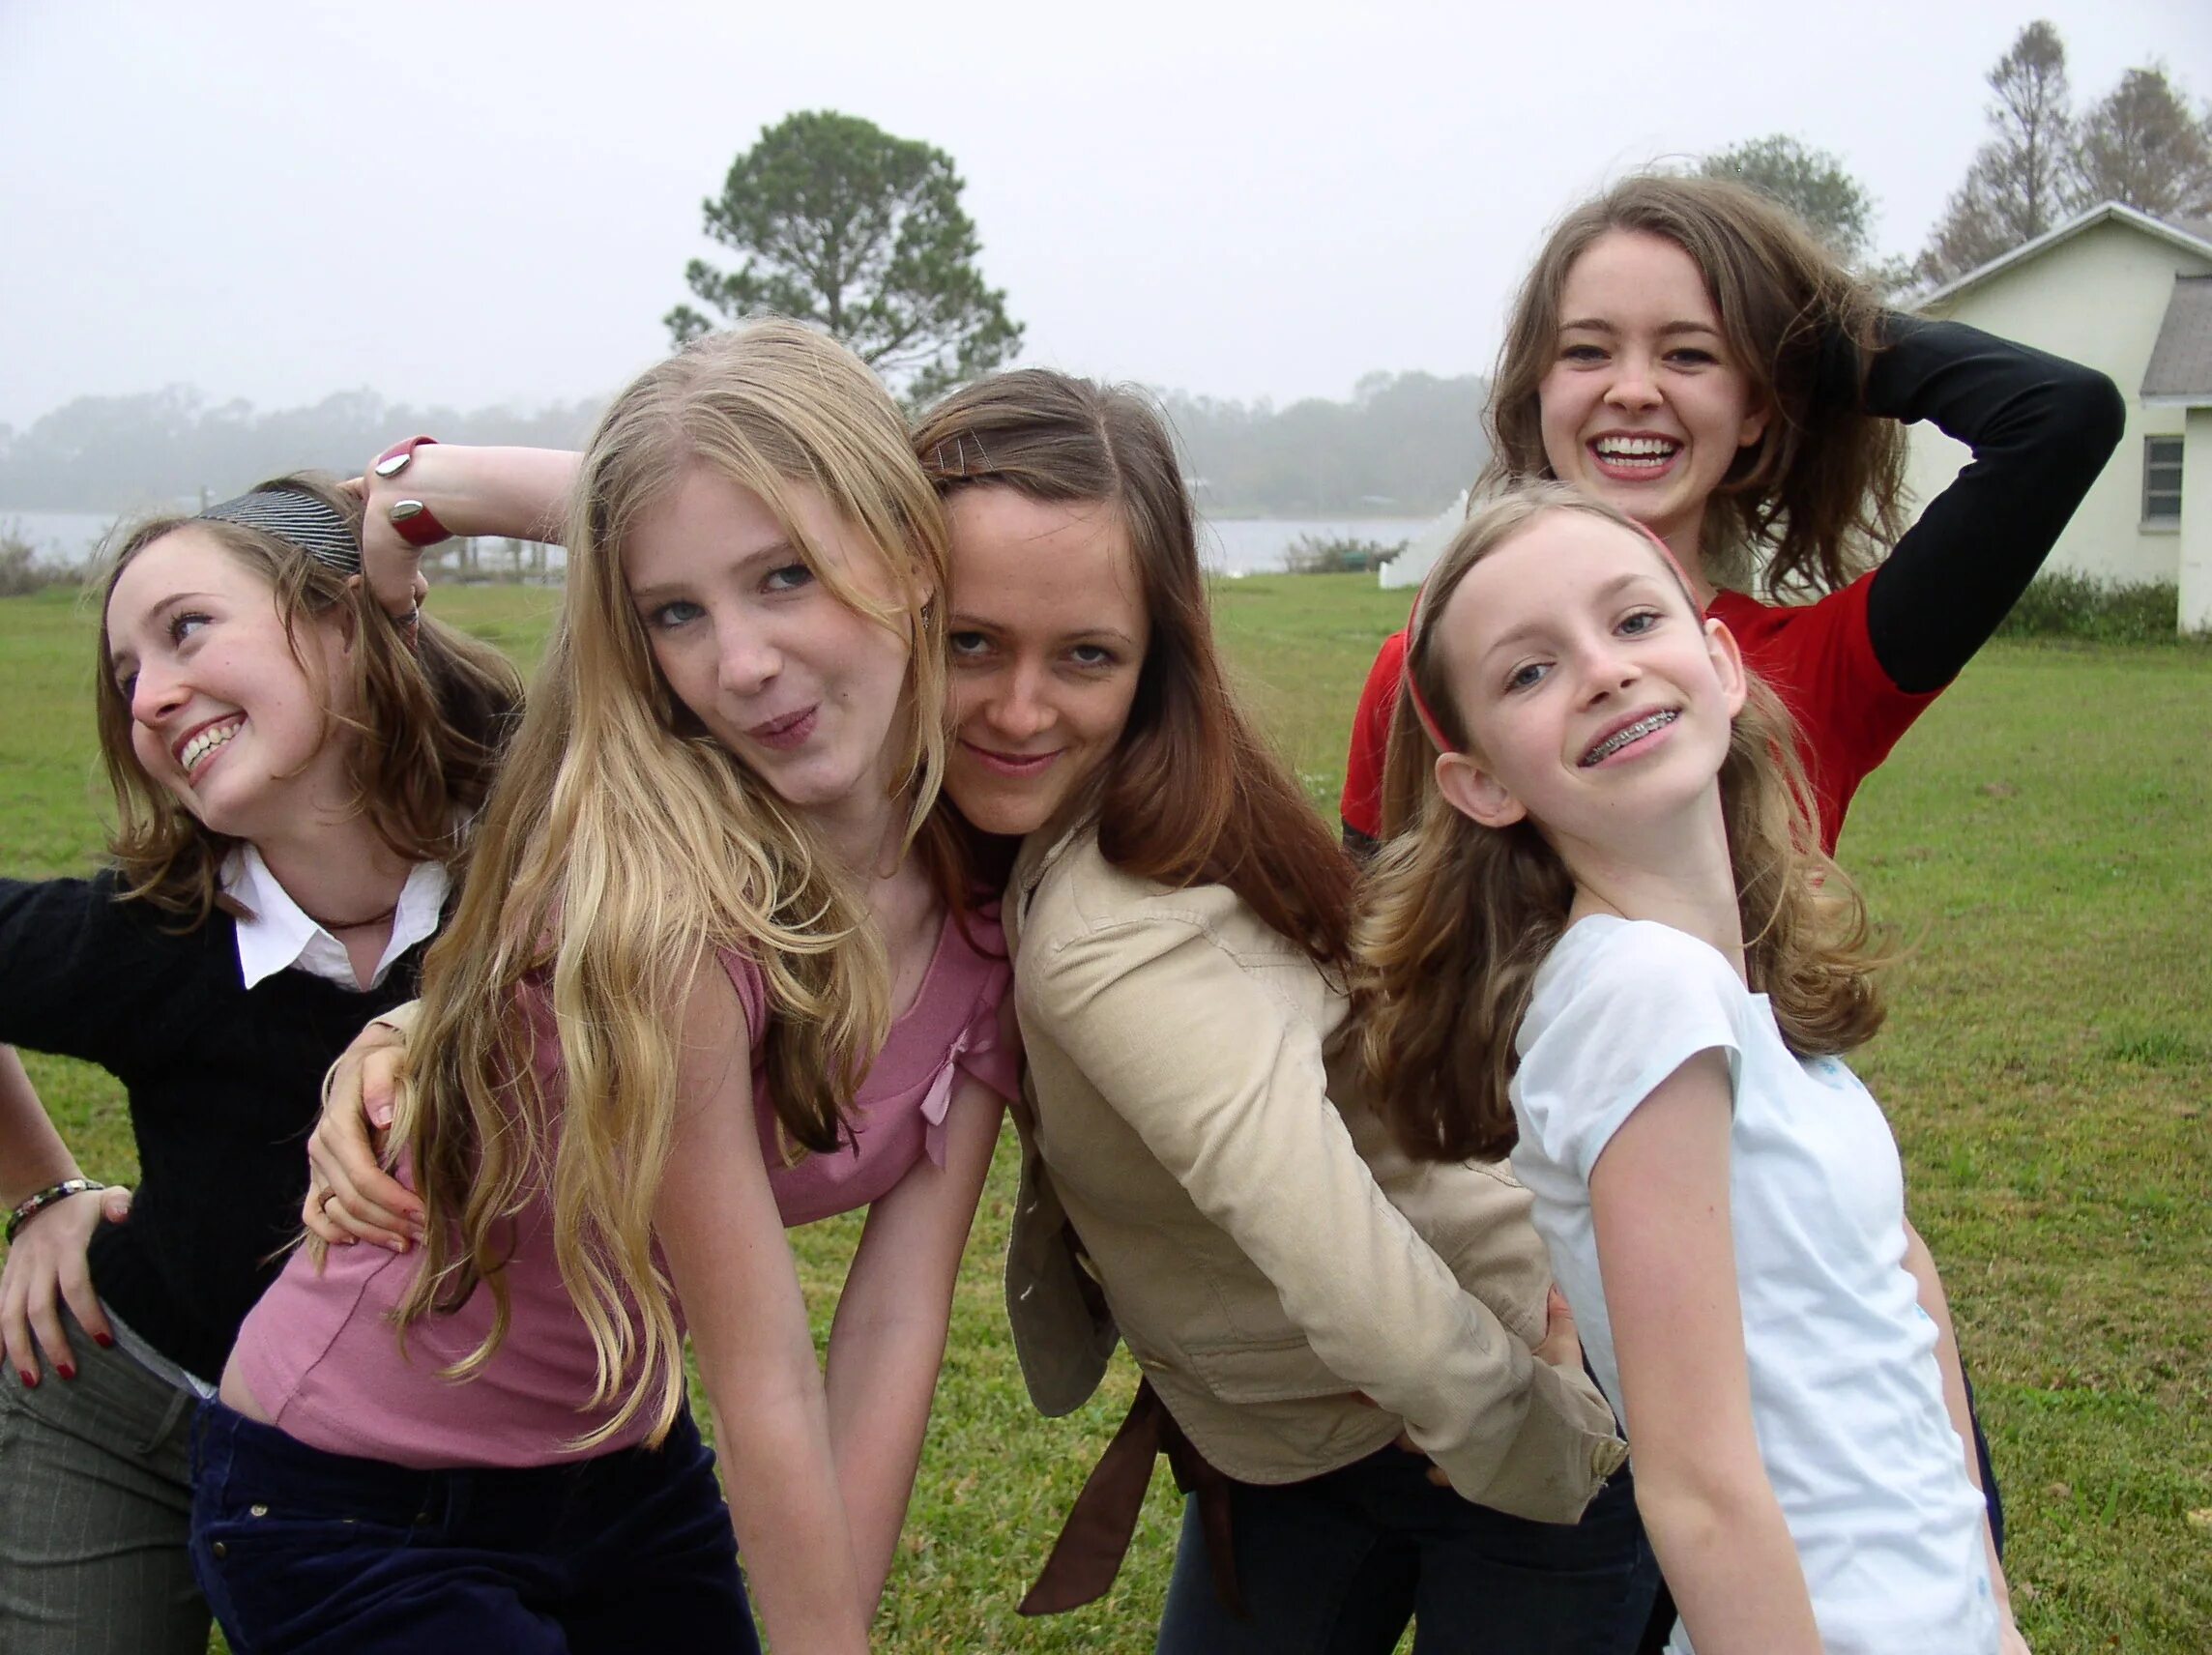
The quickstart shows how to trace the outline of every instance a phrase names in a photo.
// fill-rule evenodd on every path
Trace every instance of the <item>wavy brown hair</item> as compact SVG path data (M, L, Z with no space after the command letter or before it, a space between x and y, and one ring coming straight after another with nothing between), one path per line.
M924 416L914 435L915 451L942 493L1000 486L1042 502L1107 505L1118 514L1128 539L1151 630L1125 730L1079 801L1110 864L1171 886L1224 884L1270 926L1326 968L1348 962L1353 875L1350 861L1233 693L1215 649L1206 581L1197 553L1195 516L1172 436L1160 412L1140 393L1039 368L996 374L952 395Z
M1487 422L1492 450L1477 491L1556 476L1543 448L1539 405L1540 384L1557 357L1560 297L1575 260L1599 237L1615 229L1660 236L1681 247L1698 267L1754 402L1773 413L1760 441L1737 455L1708 506L1700 559L1715 583L1774 596L1815 595L1845 586L1894 542L1904 528L1905 428L1863 412L1865 365L1878 347L1879 300L1847 272L1792 215L1732 181L1651 173L1630 177L1570 212L1552 231L1513 305L1494 380Z
M456 859L468 827L486 797L502 745L521 704L521 678L500 652L423 616L414 640L373 601L365 587L266 530L216 519L171 514L142 520L120 537L96 586L102 618L93 696L101 747L117 812L107 846L123 881L123 900L142 900L178 916L185 931L204 924L220 895L222 863L239 840L209 829L166 788L148 776L133 751L131 704L116 674L104 615L123 571L147 548L184 528L202 534L271 588L294 655L321 703L325 740L343 740L352 804L394 854L412 861ZM343 707L331 704L323 677L308 670L298 640L304 628L334 615L344 617L355 640ZM253 491L285 490L312 495L344 517L359 537L363 504L322 474L299 473L259 483Z
M1399 696L1389 736L1383 827L1387 842L1368 875L1355 946L1354 1001L1383 1116L1407 1153L1433 1159L1499 1158L1517 1140L1508 1089L1519 1060L1514 1043L1539 969L1563 932L1577 886L1566 865L1532 818L1493 829L1470 820L1445 800L1434 781L1437 751L1409 695ZM1718 778L1751 990L1768 995L1786 1043L1800 1056L1845 1053L1869 1040L1883 1018L1864 903L1847 876L1819 851L1808 785L1793 753L1794 730L1778 697L1753 677ZM1631 518L1558 484L1524 485L1475 511L1436 562L1410 622L1406 669L1454 750L1476 751L1437 640L1436 621L1470 568L1556 511L1586 511L1645 539Z
M426 1242L399 1324L459 1308L481 1286L493 1293L493 1326L452 1377L480 1373L509 1330L506 1265L516 1217L540 1195L551 1200L556 1264L597 1351L593 1406L616 1410L572 1446L594 1447L646 1409L657 1443L683 1404L681 1339L654 1247L653 1215L675 1133L684 1010L695 984L728 951L756 962L767 984L766 1078L785 1137L811 1151L835 1147L859 1083L890 1025L888 967L860 887L805 819L706 731L662 677L623 573L626 540L694 467L756 494L777 516L798 555L841 601L905 640L910 653L892 783L909 847L930 814L944 760L944 644L945 531L938 497L914 461L898 405L851 351L795 323L771 319L699 341L648 370L613 400L583 455L569 514L565 602L512 751L488 803L480 852L453 920L429 955L406 1117L398 1123L426 1209ZM815 490L884 565L898 599L871 602L811 540L792 500L797 487ZM535 1022L557 1030L561 1085L550 1091L534 1071Z

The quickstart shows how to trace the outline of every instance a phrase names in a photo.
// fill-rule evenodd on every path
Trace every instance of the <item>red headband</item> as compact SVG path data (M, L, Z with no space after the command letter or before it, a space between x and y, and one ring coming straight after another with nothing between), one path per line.
M1401 685L1428 738L1440 752L1450 753L1459 750L1445 738L1441 724L1416 682L1412 667L1414 634L1420 619L1427 585L1425 576L1416 594L1408 625L1406 650L1401 661ZM1704 612L1696 597L1694 588L1680 563L1665 541L1643 523L1630 519L1632 526L1656 548L1672 574L1675 577L1693 613L1702 617Z

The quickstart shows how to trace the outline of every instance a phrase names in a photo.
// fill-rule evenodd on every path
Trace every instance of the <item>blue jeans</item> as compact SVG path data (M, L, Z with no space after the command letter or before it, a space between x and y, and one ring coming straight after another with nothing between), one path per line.
M1165 1655L1391 1655L1410 1620L1416 1622L1415 1655L1625 1655L1634 1650L1656 1590L1658 1572L1636 1513L1628 1470L1617 1472L1576 1525L1548 1524L1502 1515L1427 1481L1428 1460L1392 1446L1324 1476L1283 1486L1232 1485L1232 1524L1239 1583L1252 1618L1239 1621L1218 1601L1195 1500L1188 1503L1156 1649Z
M237 1655L336 1651L372 1655L442 1650L525 1655L586 1655L644 1649L758 1651L728 1510L690 1415L681 1414L660 1450L633 1448L584 1461L529 1468L423 1471L324 1452L215 1403L204 1405L194 1429L193 1569Z

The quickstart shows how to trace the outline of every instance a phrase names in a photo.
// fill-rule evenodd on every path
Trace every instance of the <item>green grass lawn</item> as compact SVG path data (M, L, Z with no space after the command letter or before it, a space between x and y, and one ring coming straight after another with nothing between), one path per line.
M1906 947L1888 1029L1856 1063L1892 1115L1907 1165L1913 1213L1942 1264L1991 1432L2014 1529L2009 1561L2024 1633L2037 1651L2199 1652L2212 1647L2212 1171L2206 1110L2212 1094L2212 650L1994 645L1861 793L1840 854ZM1119 1587L1097 1606L1052 1621L1023 1622L1012 1610L1135 1384L1126 1362L1092 1406L1061 1422L1038 1420L1027 1406L1000 1305L999 1265L1014 1191L1011 1154L995 1166L958 1293L946 1374L877 1646L890 1650L1149 1650L1179 1516L1172 1485L1160 1475ZM0 871L28 876L83 870L98 853L100 794L90 717L91 620L67 597L0 600ZM1264 577L1220 586L1218 623L1243 683L1316 798L1332 816L1350 713L1376 644L1407 605L1360 577ZM120 1093L103 1075L34 1057L33 1074L90 1173L129 1179L132 1154ZM495 588L438 592L436 612L530 659L549 624L550 594ZM809 1293L825 1321L858 1226L841 1219L795 1235Z

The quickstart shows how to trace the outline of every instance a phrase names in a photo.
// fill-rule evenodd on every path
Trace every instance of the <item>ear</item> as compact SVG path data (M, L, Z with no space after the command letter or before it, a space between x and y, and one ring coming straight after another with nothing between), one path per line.
M1728 709L1732 718L1741 711L1747 697L1747 674L1738 644L1724 622L1708 619L1704 624L1705 647L1727 699Z
M1436 761L1435 777L1440 793L1454 809L1485 828L1501 828L1527 817L1526 807L1471 756L1463 752L1441 753Z
M1738 448L1746 448L1758 444L1771 421L1772 411L1770 406L1763 402L1755 408L1747 412L1739 427Z

